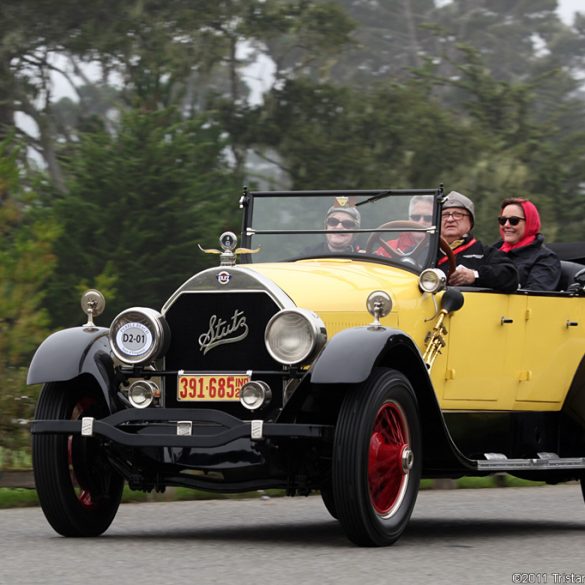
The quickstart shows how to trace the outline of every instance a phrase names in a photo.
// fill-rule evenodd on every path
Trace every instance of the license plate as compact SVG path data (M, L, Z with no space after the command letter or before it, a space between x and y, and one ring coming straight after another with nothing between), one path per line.
M192 375L178 375L177 398L180 401L239 401L241 387L250 380L250 376L243 374L232 374Z

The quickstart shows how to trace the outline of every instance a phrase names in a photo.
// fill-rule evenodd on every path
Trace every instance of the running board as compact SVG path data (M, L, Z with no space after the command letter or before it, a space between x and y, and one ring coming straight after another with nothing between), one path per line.
M561 458L555 453L545 452L537 453L537 458L523 459L509 459L506 455L499 453L484 453L485 460L476 460L478 470L492 471L531 470L555 470L578 469L585 469L585 458L580 457L568 458Z

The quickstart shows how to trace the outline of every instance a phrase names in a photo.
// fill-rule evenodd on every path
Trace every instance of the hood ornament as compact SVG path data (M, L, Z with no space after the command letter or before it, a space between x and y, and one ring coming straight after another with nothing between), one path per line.
M260 248L255 249L241 248L236 248L237 242L237 236L232 232L227 231L220 235L219 241L222 250L212 249L204 249L198 244L199 249L206 254L220 254L220 266L234 266L238 255L243 254L253 254L259 252Z

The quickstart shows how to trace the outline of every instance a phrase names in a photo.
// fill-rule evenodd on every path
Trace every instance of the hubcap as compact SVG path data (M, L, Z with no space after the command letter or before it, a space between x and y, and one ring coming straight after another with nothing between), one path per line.
M409 472L412 468L414 463L414 455L411 449L407 446L405 446L402 451L402 469L405 474Z
M388 518L399 508L408 484L409 473L414 463L414 454L409 445L409 434L408 425L402 408L396 402L386 402L379 410L376 416L370 440L368 464L368 482L371 502L377 514Z

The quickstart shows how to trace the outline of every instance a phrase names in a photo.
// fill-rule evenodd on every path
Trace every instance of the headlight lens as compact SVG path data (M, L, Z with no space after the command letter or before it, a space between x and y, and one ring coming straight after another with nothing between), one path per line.
M243 406L249 410L255 410L269 403L272 397L272 392L268 384L262 381L250 381L242 386L240 393L240 401Z
M170 339L169 327L163 316L158 312L148 308L136 307L123 311L113 321L110 328L109 337L113 353L122 362L134 365L152 362L165 353Z
M316 314L304 309L286 309L273 316L267 325L265 332L265 342L268 351L273 358L284 365L295 365L308 362L321 350L327 339L326 329L322 321Z
M422 292L435 293L445 288L446 282L446 278L445 274L442 270L430 268L425 270L420 274L419 281L419 287Z
M128 398L131 404L136 408L147 408L153 401L156 396L160 396L160 391L157 385L153 382L149 380L140 380L132 383L128 390Z

